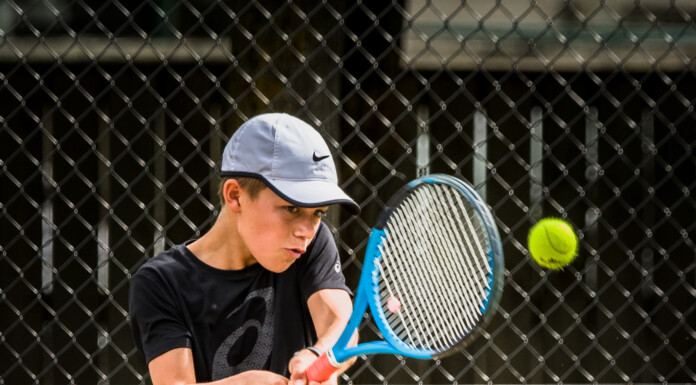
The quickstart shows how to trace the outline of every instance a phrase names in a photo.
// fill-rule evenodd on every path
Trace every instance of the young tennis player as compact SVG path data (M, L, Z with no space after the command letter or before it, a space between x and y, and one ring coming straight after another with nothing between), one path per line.
M304 371L324 350L332 346L345 326L352 309L350 294L342 274L337 248L329 230L321 220L330 205L340 204L356 215L360 207L339 188L334 164L329 149L319 133L303 121L285 114L263 114L249 120L239 128L227 144L223 154L219 192L222 207L214 225L200 238L171 248L146 262L131 279L129 311L132 331L137 348L144 354L154 384L185 384L201 382L220 384L302 384L306 382ZM336 384L336 374L326 384Z

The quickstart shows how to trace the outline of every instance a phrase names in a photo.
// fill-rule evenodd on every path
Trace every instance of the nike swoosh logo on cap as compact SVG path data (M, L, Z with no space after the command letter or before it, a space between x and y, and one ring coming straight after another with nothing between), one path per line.
M328 155L318 156L315 151L313 154L313 160L318 162L319 161L323 160L330 157L330 155Z

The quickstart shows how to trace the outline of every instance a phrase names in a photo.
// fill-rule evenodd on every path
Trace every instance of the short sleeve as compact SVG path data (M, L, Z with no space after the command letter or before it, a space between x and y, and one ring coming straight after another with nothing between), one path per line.
M301 281L301 291L304 301L307 301L311 295L320 290L325 289L343 289L352 295L351 290L347 287L343 273L337 247L329 229L324 223L321 223L316 235L309 248L304 256L305 259L300 267Z
M191 348L191 333L186 327L172 290L162 279L147 269L141 269L131 279L130 283L129 304L129 311L131 327L135 344L139 351L144 354L147 363L162 354L173 349L185 347Z

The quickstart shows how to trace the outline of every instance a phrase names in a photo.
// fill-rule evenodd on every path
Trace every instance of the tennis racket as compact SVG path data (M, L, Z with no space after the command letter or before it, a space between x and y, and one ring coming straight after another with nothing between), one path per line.
M366 354L388 353L423 359L439 359L465 347L481 333L497 307L502 291L504 261L500 238L492 216L486 204L472 188L459 179L445 175L435 174L422 177L407 184L391 198L370 235L353 309L349 322L334 346L319 357L305 372L310 381L325 381L349 358ZM366 342L348 349L347 345L368 307L385 341Z

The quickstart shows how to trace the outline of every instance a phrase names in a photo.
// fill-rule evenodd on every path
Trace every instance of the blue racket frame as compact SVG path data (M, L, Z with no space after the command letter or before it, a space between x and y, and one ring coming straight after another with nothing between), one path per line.
M377 225L372 229L368 243L359 285L356 294L353 311L345 329L332 349L334 359L340 363L354 356L383 353L403 355L419 359L437 359L453 353L469 344L490 320L496 307L502 293L503 267L503 253L498 231L485 203L471 187L458 179L447 175L435 174L422 177L409 183L392 199ZM378 287L379 271L375 263L381 258L379 247L385 237L384 225L393 207L404 197L406 192L424 183L446 184L457 188L469 200L481 219L487 235L489 248L488 253L489 262L492 269L488 277L490 290L481 308L483 316L476 327L461 342L456 348L445 351L414 349L404 343L396 336L388 325L380 300ZM366 342L350 348L346 348L354 332L358 328L368 305L378 328L382 333L384 341Z

